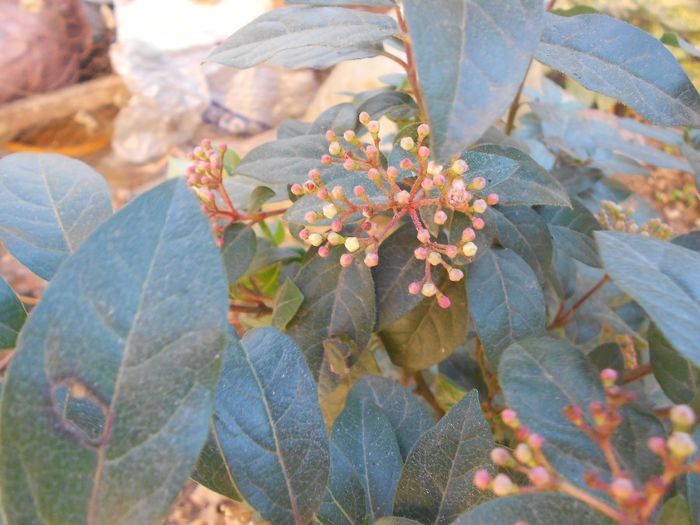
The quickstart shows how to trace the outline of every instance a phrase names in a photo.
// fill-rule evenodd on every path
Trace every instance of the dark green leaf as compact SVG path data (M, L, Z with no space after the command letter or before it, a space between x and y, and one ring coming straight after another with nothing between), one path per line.
M255 213L260 211L264 203L276 196L276 192L270 188L265 186L258 186L253 191L245 208L248 213Z
M489 360L494 367L498 364L501 354L508 346L519 339L544 332L546 317L544 297L536 275L526 262L511 250L493 249L470 266L467 278L467 285L470 311L475 327Z
M221 253L229 284L233 285L243 276L247 273L249 267L255 256L257 247L257 239L255 233L251 227L241 223L235 223L228 227L224 234L224 242Z
M689 42L674 32L667 32L660 39L664 44L680 48L688 54L696 58L700 58L700 50L694 46Z
M319 115L309 128L308 134L319 134L323 135L329 130L333 130L336 134L341 135L347 130L354 130L358 122L358 112L351 103L341 103L328 108Z
M525 260L535 272L540 282L544 283L547 276L551 273L553 252L552 243L552 237L543 218L530 207L519 206L511 207L489 208L489 213L485 220L494 220L498 232L497 237L502 246L512 250Z
M493 145L481 145L465 153L462 157L468 164L470 168L469 175L473 177L480 176L486 178L487 184L484 194L495 192L500 196L500 205L537 205L570 206L568 195L558 181L531 158L518 149Z
M691 474L693 473L687 475L687 500L690 505L691 514L693 519L692 523L696 525L700 524L700 474ZM700 428L696 427L693 433L693 438L696 443L700 443ZM698 454L696 453L694 459L698 460Z
M231 499L238 501L242 499L235 484L231 471L226 461L212 420L210 424L210 433L197 461L195 468L191 475L192 479L210 489Z
M171 180L142 195L96 230L87 241L62 265L21 332L4 390L0 415L0 457L4 510L10 523L161 523L190 473L206 440L220 355L226 339L228 305L225 274L207 222L190 191L181 180ZM71 398L100 412L105 421L96 436L79 421L57 409L60 396L66 389ZM57 497L57 487L71 487Z
M301 4L308 5L331 6L358 6L381 7L395 7L395 3L394 0L286 0L286 4Z
M650 316L671 345L684 356L692 361L696 366L700 366L700 350L696 337L700 330L700 254L671 243L641 236L614 232L597 232L596 236L606 270L617 285L639 303Z
M462 391L466 392L476 388L482 396L486 391L486 387L481 376L481 371L477 362L469 354L467 348L474 345L474 340L467 340L464 344L457 348L453 354L447 359L438 364L438 368L439 372Z
M353 341L358 348L364 348L369 341L375 321L375 307L374 288L371 271L358 259L348 268L341 267L338 260L343 248L333 249L329 258L322 258L315 254L310 255L293 280L304 297L304 301L298 311L296 316L288 325L288 334L295 340L302 350L314 376L318 377L323 361L323 341L331 337L344 336Z
M475 488L473 484L474 472L480 468L492 468L488 457L495 444L489 426L482 414L478 394L474 390L456 405L430 430L419 439L406 461L397 489L394 510L395 514L418 520L422 523L446 524L451 522L462 513L489 498L488 494Z
M354 402L354 400L364 400L374 403L388 419L395 433L403 460L407 457L416 441L433 425L433 420L425 403L408 390L389 378L373 376L365 376L356 384L348 398L348 402Z
M385 91L381 91L363 102L358 108L358 112L366 112L374 119L378 119L384 116L398 120L410 120L415 118L417 114L417 108L414 100L408 93L390 90Z
M609 368L617 371L621 377L625 370L625 364L623 355L618 344L613 342L601 344L590 352L588 354L588 358L599 371Z
M435 297L425 298L410 312L380 331L379 334L394 364L414 370L427 368L449 357L457 346L466 339L468 328L468 312L466 295L464 285L446 280L439 287L443 293L449 297L452 304L446 310L439 306Z
M688 404L694 400L700 389L700 369L685 358L672 347L653 322L648 333L648 340L651 363L655 377L666 395L675 403L679 404L683 403Z
M247 68L264 63L290 68L327 68L341 61L375 56L381 48L381 42L398 31L396 22L388 16L338 7L289 7L271 11L259 17L239 30L221 44L209 55L208 60L237 68Z
M0 240L11 254L38 276L48 280L52 278L59 266L93 231L112 214L110 193L106 183L100 175L83 162L54 154L38 154L16 153L0 159Z
M551 11L555 14L562 16L573 16L583 14L597 14L598 10L590 6L582 5L578 5L567 9L555 9Z
M695 230L679 236L671 240L672 243L697 252L700 252L700 230Z
M277 139L281 140L308 134L311 127L310 123L289 119L282 122L277 129Z
M565 418L562 412L568 405L579 405L584 412L584 421L592 425L587 409L590 402L604 400L604 394L597 371L581 352L568 342L548 337L541 337L522 340L512 345L503 353L498 369L499 381L505 396L507 405L517 412L523 424L535 430L545 438L545 453L557 470L572 481L583 484L583 472L592 472L604 477L609 470L599 447L584 433L579 430ZM624 421L613 438L614 453L622 467L640 481L655 473L660 465L657 457L646 449L646 437L663 434L663 428L656 418L638 411L633 407L628 407L623 412Z
M601 267L601 262L593 236L593 232L602 229L594 215L585 208L581 202L576 199L572 199L572 208L543 207L539 212L548 223L548 227L554 241L555 246L571 257L593 267Z
M277 293L273 310L272 325L280 330L284 330L289 322L294 318L304 300L304 296L299 289L291 279L287 278Z
M375 521L372 525L421 525L419 522L405 518L397 517L385 517Z
M434 0L427 2L420 0L406 0L404 4L406 22L411 36L418 74L426 102L434 153L438 161L446 162L477 140L510 105L524 77L538 43L543 26L543 3L539 0Z
M27 317L27 313L23 305L5 279L0 276L0 350L14 348L18 334Z
M401 472L402 460L395 433L389 420L373 400L362 396L353 396L352 391L343 411L336 420L333 428L331 444L331 462L330 479L318 517L322 524L352 524L361 523L367 519L374 519L391 514L396 486Z
M560 525L564 524L599 525L612 525L613 521L584 503L570 496L555 493L525 494L491 500L481 505L454 521L452 525L477 525L514 524L520 521L533 525Z
M214 417L215 436L241 495L267 520L273 523L302 525L309 522L320 505L328 475L329 455L327 436L318 401L315 384L301 352L290 338L272 328L260 328L247 333L240 343L233 339L226 352L217 389Z
M477 254L472 258L467 258L461 253L452 261L456 265L465 265L480 258L489 251L497 234L497 228L489 209L484 216L485 227L477 233L476 239L473 241L477 247ZM467 228L472 226L470 217L462 213L455 212L449 221L448 232L448 238L451 244L458 244L461 240L463 231Z
M637 27L604 15L582 15L571 17L564 17L548 14L540 45L535 55L538 60L572 77L587 88L617 99L633 108L652 122L663 125L680 125L700 127L700 96L675 58L657 39Z
M677 494L677 495L668 500L663 505L658 520L658 525L692 525L691 514L690 507L685 497L681 494Z
M689 145L685 144L681 146L681 152L687 159L691 166L694 173L696 185L698 187L700 187L700 152Z

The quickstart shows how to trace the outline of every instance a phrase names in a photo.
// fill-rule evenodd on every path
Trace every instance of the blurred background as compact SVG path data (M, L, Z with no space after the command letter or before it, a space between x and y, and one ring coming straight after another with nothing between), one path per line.
M285 70L267 65L240 71L205 62L206 56L218 43L265 11L281 7L283 0L0 0L0 156L14 152L51 152L76 157L92 165L110 183L117 208L145 188L184 171L186 152L204 137L227 143L241 156L260 144L275 138L275 130L285 119L313 120L325 107L348 100L347 93L382 87L379 78L399 72L396 63L380 58L344 63L329 71ZM700 0L559 0L555 7L566 9L582 5L626 20L663 39L700 89ZM679 232L700 227L700 209L696 182L689 170L677 169L666 159L667 166L645 165L646 175L620 174L620 178L645 204ZM193 484L186 488L167 524L189 523L202 525L250 523L254 517L231 502ZM541 91L540 107L552 101L554 85L582 103L578 117L607 122L606 116L633 116L614 101L587 91L569 79L553 77L541 68L533 67L527 82L529 93ZM38 297L44 284L0 250L0 272L24 297ZM624 131L624 140L649 142L654 140L628 129ZM524 112L522 140L527 142L528 125L535 121Z

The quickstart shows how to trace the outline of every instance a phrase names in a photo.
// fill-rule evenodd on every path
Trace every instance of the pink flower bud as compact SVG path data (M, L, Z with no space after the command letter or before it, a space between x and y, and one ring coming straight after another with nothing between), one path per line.
M438 164L434 161L430 161L428 164L427 171L428 175L432 177L439 174L443 171L443 166Z
M317 247L320 246L323 242L323 236L318 233L311 233L309 236L308 240L310 244Z
M331 164L332 163L332 159L330 155L324 154L321 158L321 163L325 166L327 166Z
M446 178L445 177L441 172L433 176L433 181L436 186L440 187L444 186L446 182Z
M467 242L462 248L462 250L463 254L467 257L473 257L477 254L478 249L477 245L472 242Z
M342 225L341 221L337 220L333 220L335 221L332 221L330 227L333 232L340 232L342 229Z
M473 179L469 185L469 189L472 190L480 190L484 189L486 185L486 181L485 178L481 177L477 177Z
M475 213L480 213L480 214L485 212L487 208L487 203L482 199L477 199L473 204L473 209Z
M429 135L430 131L430 127L426 124L424 123L420 125L419 125L417 129L417 133L420 138L423 138Z
M365 221L360 226L363 231L368 231L372 229L372 223L369 221Z
M328 142L333 142L337 141L337 137L336 133L332 130L329 130L325 132L325 137Z
M512 429L517 429L519 425L519 420L517 414L514 410L510 409L506 409L501 412L501 418L503 423L507 426Z
M364 187L358 185L353 188L353 192L355 196L360 197L364 195L365 195L365 191Z
M310 192L315 192L316 188L317 189L315 184L311 181L306 181L304 184L305 191L306 190Z
M343 136L346 141L351 143L355 141L356 139L356 135L354 131L352 130L349 130L345 131Z
M528 477L533 484L537 487L543 487L547 485L551 482L551 476L548 471L544 467L540 466L536 466L528 470Z
M538 434L534 433L529 435L527 441L531 448L537 450L541 449L544 444L544 438Z
M365 255L364 262L365 265L370 268L377 266L379 263L379 258L378 254L373 252L370 252Z
M414 257L418 260L426 260L429 254L429 250L425 247L422 246L417 248L414 251Z
M400 146L403 150L408 151L412 151L415 147L415 143L412 137L403 137L400 141Z
M613 369L608 368L600 371L600 377L602 382L605 387L610 387L614 385L618 377L618 373Z
M434 185L434 181L433 180L429 178L425 178L421 183L421 187L424 191L428 192L433 189Z
M198 181L198 177L195 175L191 175L187 177L187 184L188 186L192 186L196 185Z
M633 483L628 478L615 478L610 485L610 490L613 496L616 500L626 502L633 498L636 494L636 490Z
M228 148L227 144L223 143L224 144L219 144L219 146L218 147L221 153L225 153L226 152Z
M365 152L368 157L374 157L378 152L377 148L373 145L369 145L365 148Z
M447 222L448 218L447 214L443 211L442 210L438 210L434 215L433 219L436 225L443 225Z
M409 284L408 290L410 294L415 295L419 294L421 290L421 283L419 282L413 282Z
M346 253L342 254L339 261L341 266L346 268L352 265L353 259L352 255L348 254L349 253Z
M507 475L503 474L498 474L494 479L492 485L492 489L494 493L498 496L504 496L512 494L515 490L515 487L510 479Z
M486 201L488 205L493 206L497 205L500 199L498 194L494 193L490 193L486 198Z
M529 464L533 459L532 451L528 445L524 443L519 443L516 447L514 451L514 456L520 463L525 464Z
M463 241L468 242L472 241L476 238L476 234L474 230L471 228L467 228L463 230L461 238Z
M442 262L442 258L441 254L435 251L431 251L433 252L430 252L427 259L429 263L433 266L435 266L441 263Z
M684 432L674 431L667 440L667 448L674 457L678 459L684 460L693 455L697 449L695 442L690 435Z
M422 295L426 297L430 297L434 296L437 292L438 291L436 286L432 282L428 282L422 285L421 291Z
M477 218L472 219L472 227L476 230L481 230L485 227L485 223L483 219L479 217L475 217Z
M212 148L212 144L211 139L205 138L201 140L201 145L204 150L211 150Z
M366 126L369 132L373 135L374 135L378 134L379 130L379 123L374 120L367 122Z
M462 175L468 171L468 166L467 164L464 160L460 159L456 161L455 161L452 166L452 171L458 175Z
M331 193L334 199L340 200L344 198L345 196L344 188L341 186L337 185L332 188Z
M445 254L450 258L455 258L458 254L458 247L454 245L448 245L445 249Z
M341 146L338 142L331 142L328 149L329 154L335 156L339 156L342 152L343 150Z
M454 268L453 268L449 271L448 275L450 280L454 282L456 282L460 281L464 278L464 274L461 270Z
M430 241L430 234L428 230L426 229L421 229L417 234L417 239L422 243L426 243Z
M408 158L405 158L400 161L400 168L404 170L409 170L411 169L413 165L412 161Z
M507 466L512 460L510 454L507 450L503 448L498 447L491 450L490 456L491 460L496 466Z
M666 440L662 437L656 436L652 436L647 441L647 445L650 450L654 453L658 455L663 456L666 452Z
M430 150L429 148L425 146L421 146L418 150L417 154L419 158L426 159L430 156Z
M389 179L393 180L397 178L399 174L398 169L394 166L389 166L386 171L389 178Z
M344 160L343 166L347 171L351 171L355 169L356 165L354 161L350 158L348 158Z
M321 173L318 169L311 169L307 174L310 180L314 181L316 183L320 183Z
M303 228L304 229L300 230L299 235L300 239L304 240L308 240L310 233L309 229Z
M670 413L670 419L676 428L686 430L691 428L696 423L696 416L692 408L687 405L677 405L672 407Z
M401 190L403 191L399 191L395 196L395 199L397 203L404 205L408 203L410 199L410 193L405 190Z
M439 295L437 301L438 304L440 308L445 309L449 308L451 304L450 298L445 295Z
M319 246L318 252L319 256L324 258L329 256L330 254L330 248L328 245L324 245L320 247Z
M291 186L291 193L297 196L303 195L304 191L304 190L301 184L296 183Z
M473 482L475 487L480 490L487 490L489 487L491 481L491 477L489 473L486 469L478 469L474 475Z
M322 200L327 200L329 196L329 194L326 188L321 188L317 193L317 197Z
M370 121L370 115L366 112L362 111L359 115L359 122L363 124L363 125L367 125Z
M305 213L304 217L305 221L311 224L315 223L317 221L318 217L317 213L312 211L309 211Z

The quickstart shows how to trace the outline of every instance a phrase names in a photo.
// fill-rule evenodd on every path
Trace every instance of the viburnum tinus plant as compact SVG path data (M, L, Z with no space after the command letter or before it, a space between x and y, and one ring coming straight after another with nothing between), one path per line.
M53 155L13 154L0 160L0 238L6 250L49 284L35 307L0 281L0 344L4 373L0 406L0 521L7 524L161 524L188 477L248 507L272 524L603 524L700 523L700 464L695 413L700 406L700 234L676 235L658 220L635 217L621 200L628 195L608 173L624 163L615 143L577 149L577 135L557 129L544 101L531 99L532 113L519 118L525 76L533 59L617 100L653 124L684 127L683 133L628 119L624 122L669 145L660 161L697 164L694 128L700 127L700 96L664 44L642 30L604 15L559 11L551 0L294 0L245 26L218 47L208 59L242 69L264 63L291 68L326 68L341 61L378 56L398 63L406 74L383 79L386 85L328 109L313 122L285 121L276 141L262 145L240 160L230 147L205 140L191 152L187 172L148 191L113 215L107 185L95 171L77 161Z

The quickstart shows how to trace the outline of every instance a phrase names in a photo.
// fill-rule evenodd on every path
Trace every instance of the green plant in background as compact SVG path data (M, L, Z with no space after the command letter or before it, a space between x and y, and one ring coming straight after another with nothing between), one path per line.
M50 283L31 315L4 281L0 290L0 344L14 352L0 400L0 515L4 524L156 524L162 521L188 477L232 499L244 501L272 524L429 523L548 525L566 523L700 523L700 465L696 459L700 317L700 236L695 232L676 237L658 221L639 221L617 203L630 194L609 175L654 164L684 170L698 165L694 128L700 128L700 96L672 54L656 38L625 22L599 14L554 13L539 0L295 0L242 28L213 52L209 59L241 69L263 63L292 68L326 68L341 61L381 55L405 68L405 77L386 79L386 86L328 109L314 123L284 122L276 139L240 159L226 146L205 141L192 152L185 177L158 185L112 216L108 190L99 175L80 162L56 156L16 154L0 159L0 240L17 259ZM518 124L523 80L534 59L633 109L652 124L629 118L601 120L551 82L532 97ZM629 131L668 145L664 150L626 139ZM395 17L346 7L359 5L384 9Z

